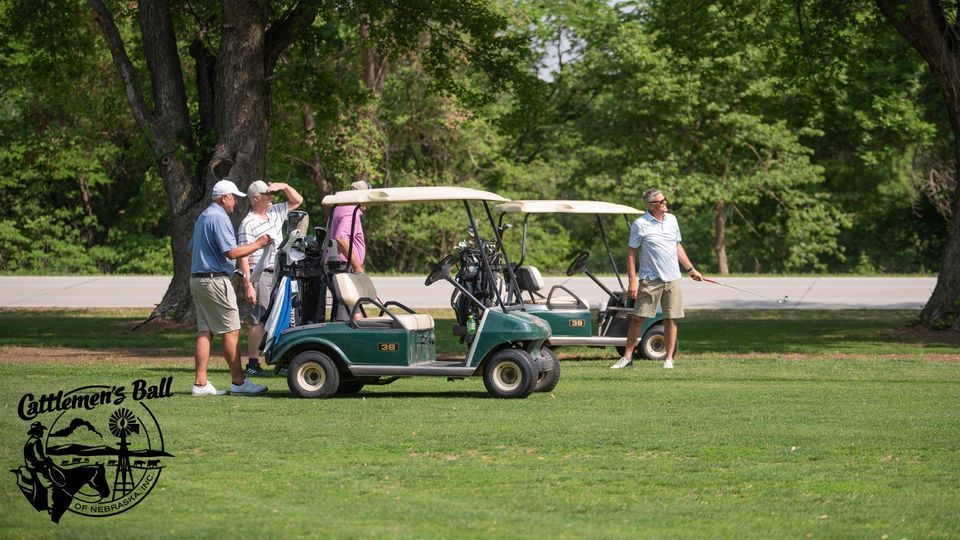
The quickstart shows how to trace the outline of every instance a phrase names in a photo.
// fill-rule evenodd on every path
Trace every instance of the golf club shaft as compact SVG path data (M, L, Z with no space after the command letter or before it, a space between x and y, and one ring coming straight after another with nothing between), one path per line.
M783 299L777 299L752 291L717 281L704 277L703 280L704 281L736 290L750 294L782 304L786 301L786 297Z

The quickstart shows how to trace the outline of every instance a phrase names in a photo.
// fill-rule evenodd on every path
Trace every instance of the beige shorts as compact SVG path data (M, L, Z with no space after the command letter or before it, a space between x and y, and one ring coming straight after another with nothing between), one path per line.
M214 334L223 334L240 330L240 320L236 296L234 289L229 278L224 276L211 278L190 278L190 289L193 296L197 314L197 324L199 332L210 332Z
M655 317L658 306L662 308L664 319L678 319L684 317L681 279L669 282L664 282L658 279L653 280L643 279L639 284L633 314L645 318Z
M271 272L262 272L257 282L253 283L256 296L256 300L250 311L251 322L255 325L260 324L260 320L268 311L270 301L274 282L274 274Z

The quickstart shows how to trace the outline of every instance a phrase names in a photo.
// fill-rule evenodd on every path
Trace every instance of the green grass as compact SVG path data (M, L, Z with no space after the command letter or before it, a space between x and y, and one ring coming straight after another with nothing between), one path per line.
M22 361L0 364L0 461L10 469L21 463L27 425L15 415L19 396L93 384L128 384L135 379L174 376L175 397L150 403L173 455L157 489L140 506L118 516L98 520L68 513L57 526L30 508L9 477L0 491L0 538L186 537L473 538L799 537L856 538L956 538L960 531L960 350L948 334L924 336L899 331L912 312L696 312L681 326L682 353L673 372L647 362L623 371L610 371L611 350L563 349L562 380L554 392L516 401L490 400L479 380L408 379L349 398L306 400L291 397L282 378L264 378L271 389L265 398L192 398L186 394L192 381L191 330L116 336L139 319L128 313L98 314L1 312L1 344L131 348L162 347L183 351L183 362L132 361L122 365L93 361L76 364ZM228 383L222 359L210 376L216 385ZM452 350L456 342L443 340L440 350Z

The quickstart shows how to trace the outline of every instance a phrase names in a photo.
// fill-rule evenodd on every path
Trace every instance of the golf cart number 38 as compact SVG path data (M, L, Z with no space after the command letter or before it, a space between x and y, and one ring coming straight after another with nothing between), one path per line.
M378 343L378 352L395 352L399 350L399 343Z

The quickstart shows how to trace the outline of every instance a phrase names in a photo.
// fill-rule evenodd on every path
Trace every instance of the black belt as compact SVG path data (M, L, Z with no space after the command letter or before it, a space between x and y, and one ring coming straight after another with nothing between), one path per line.
M263 273L274 273L274 269L272 268L267 268L262 270Z
M208 278L221 277L225 277L229 274L222 272L203 272L201 273L192 273L191 276L193 278Z

